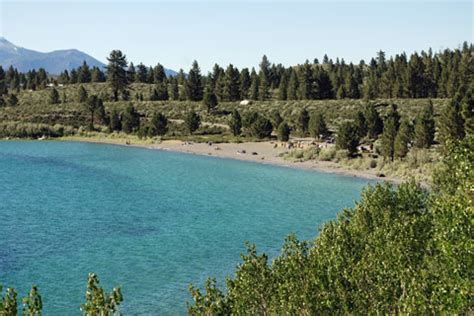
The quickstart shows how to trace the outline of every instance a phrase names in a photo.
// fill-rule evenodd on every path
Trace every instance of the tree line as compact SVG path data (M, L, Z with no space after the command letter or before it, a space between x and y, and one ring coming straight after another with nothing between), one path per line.
M180 100L201 101L206 94L214 96L218 102L233 101L246 99L257 100L307 100L324 99L429 98L452 98L464 83L472 82L472 76L474 72L473 53L473 45L464 42L461 48L449 49L435 53L431 49L409 55L402 53L389 58L381 51L367 63L362 59L358 64L346 63L343 58L334 60L325 55L321 61L315 59L296 66L286 67L281 64L270 63L267 57L263 56L258 69L243 68L239 69L231 64L224 68L217 64L213 68L206 76L202 74L198 63L195 60L187 74L181 69L176 76L167 76L163 65L158 64L154 67L148 67L142 64L136 66L132 63L128 63L123 53L115 49L108 58L109 64L104 70L94 67L90 68L85 62L79 67L70 71L65 70L57 77L49 77L44 69L34 70L22 74L12 67L5 72L0 66L0 95L5 94L8 88L11 90L44 88L47 83L69 84L111 81L110 77L114 77L114 81L128 84L135 83L155 84L152 100ZM111 69L111 63L123 68L120 80L116 80L117 68ZM119 97L114 95L114 101Z

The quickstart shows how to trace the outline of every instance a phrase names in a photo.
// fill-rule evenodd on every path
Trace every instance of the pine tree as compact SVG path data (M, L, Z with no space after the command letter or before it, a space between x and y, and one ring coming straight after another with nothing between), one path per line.
M172 78L171 83L171 99L174 100L179 100L179 86L177 81L176 78Z
M259 94L259 80L258 76L255 71L256 70L252 68L251 76L250 95L249 94L250 99L254 100L258 100Z
M114 108L111 113L110 116L110 120L109 127L110 131L120 131L122 127L121 125L121 121L120 116L116 108Z
M153 79L154 83L163 83L166 79L166 75L164 67L159 62L153 71L154 77Z
M49 102L51 104L56 104L60 103L60 97L58 91L54 88L50 91Z
M241 135L242 121L240 114L237 109L235 109L232 114L231 121L230 119L229 126L233 135L236 136Z
M127 81L131 83L135 82L137 78L136 77L136 70L134 65L131 61L127 70Z
M148 70L146 66L141 63L137 66L136 81L140 83L145 83L147 82L148 74Z
M186 92L188 100L193 101L201 101L203 97L203 93L202 78L199 66L197 62L198 61L194 61L191 69L189 72L188 77L186 83Z
M150 126L149 132L149 136L154 136L159 135L161 136L166 134L168 130L168 121L166 117L166 116L161 113L158 112L153 115Z
M264 55L260 64L260 69L258 77L259 81L258 90L258 98L260 101L264 101L268 99L270 96L270 90L269 92L270 86L271 77L270 74L270 64L266 56L267 55Z
M127 65L126 56L119 50L113 50L107 59L109 63L108 62L107 69L107 79L112 89L114 97L114 101L118 101L119 92L123 92L128 87L127 72Z
M298 119L298 124L299 130L300 130L303 137L307 136L308 130L309 121L310 119L308 111L304 108L303 108L300 113Z
M8 92L6 81L6 78L5 73L2 67L0 65L0 98L3 95L7 94Z
M129 134L138 130L140 126L140 117L133 105L129 103L124 112L121 119L122 130L126 133Z
M297 98L298 85L298 81L296 73L296 71L292 70L291 69L288 83L287 94L287 99L290 100L296 100Z
M343 122L339 127L337 134L336 141L336 148L340 150L347 150L349 155L349 156L353 156L357 151L357 147L359 144L359 139L357 127L354 123L350 122Z
M251 84L251 79L248 68L243 68L240 74L240 90L241 94L240 98L243 100L249 98L249 91Z
M459 100L453 99L445 108L441 114L440 121L440 130L439 128L440 139L444 144L451 140L452 141L459 140L463 138L465 134L464 127L464 121L461 114L460 105Z
M309 122L309 130L311 137L318 139L322 139L328 135L328 130L323 114L319 112L316 112L311 115Z
M288 92L288 78L285 71L282 76L280 82L278 90L278 99L281 100L287 100Z
M409 150L409 145L412 138L412 128L410 123L407 119L403 119L405 120L402 120L394 142L394 156L400 159L403 159L407 154Z
M283 121L283 119L280 114L279 111L276 110L272 112L272 125L276 128L278 128Z
M92 95L86 100L88 101L84 103L84 107L87 112L89 112L90 116L89 126L90 130L94 130L94 118L95 114L98 110L102 103L98 101L100 100L99 99L96 95Z
M368 136L372 139L376 139L381 132L382 134L383 126L383 122L380 117L379 114L376 109L374 104L370 103L366 105L364 112L364 116L366 121L367 127L367 132Z
M88 94L85 88L81 85L79 88L78 95L78 102L80 103L84 103L86 102L88 98Z
M236 101L240 99L240 76L239 72L237 68L234 68L232 64L230 64L226 70L225 72L224 83L224 89L223 94L224 100L229 101Z
M381 138L381 152L384 157L389 158L392 162L394 158L394 146L395 140L397 133L397 124L396 119L392 116L387 116L383 124L383 132Z
M89 67L85 61L84 61L82 66L78 68L78 82L81 83L87 83L91 82L91 73Z
M277 130L277 134L278 140L283 141L281 142L286 142L289 140L290 134L290 128L286 122L281 122L278 126Z
M185 125L189 133L192 134L199 128L201 121L200 117L196 112L192 111L186 115L184 122L185 120Z
M312 98L312 70L308 60L306 60L305 64L299 69L298 76L298 98L301 100L307 100Z
M257 114L255 119L253 123L251 124L250 129L251 135L259 139L270 137L272 132L273 128L271 121L263 116Z
M360 139L364 138L367 134L368 130L367 123L364 114L360 111L358 111L355 120L355 125L359 139Z
M462 117L464 121L464 131L466 135L469 135L474 134L474 98L472 89L469 89L461 101L461 111Z
M425 106L421 114L417 116L415 121L414 136L414 146L418 148L429 148L434 142L435 130L434 111L432 102L430 100L429 104Z
M208 114L209 113L213 113L217 107L218 101L216 96L212 90L210 85L208 84L205 89L203 100L203 104L206 106Z

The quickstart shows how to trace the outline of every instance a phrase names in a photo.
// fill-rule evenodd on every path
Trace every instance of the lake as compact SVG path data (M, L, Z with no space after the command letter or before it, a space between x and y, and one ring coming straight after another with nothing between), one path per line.
M45 315L80 315L79 308L84 299L88 272L96 272L107 291L120 284L124 296L123 311L125 315L173 315L186 313L186 301L192 300L187 289L190 283L201 287L208 276L216 277L222 286L226 276L231 276L240 259L239 254L245 250L244 241L256 243L258 252L266 252L271 258L277 255L287 234L294 233L300 239L313 239L323 223L335 218L340 209L353 206L368 180L225 159L119 146L82 143L47 141L0 141L0 284L16 287L19 298L26 296L32 284L37 284L42 295Z

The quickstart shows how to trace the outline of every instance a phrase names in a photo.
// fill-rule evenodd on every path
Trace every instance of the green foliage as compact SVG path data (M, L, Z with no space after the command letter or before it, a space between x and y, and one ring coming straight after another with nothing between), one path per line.
M464 122L461 114L460 103L458 99L453 99L451 103L446 106L444 110L441 114L440 123L440 128L439 132L440 136L440 140L445 144L451 141L455 141L464 137Z
M317 112L311 115L309 122L309 126L308 126L311 137L319 139L323 138L327 136L329 132L326 123L323 113Z
M383 129L383 123L376 109L374 104L370 103L368 104L367 104L364 111L364 115L367 126L367 133L370 138L375 139L377 138L380 133L382 133Z
M401 123L394 142L394 156L401 159L405 157L408 154L409 150L409 145L412 138L412 128L410 123L408 120L404 119Z
M253 121L250 127L250 131L251 135L259 139L270 137L272 132L273 128L271 121L265 117L261 115L257 115L256 119Z
M41 296L39 293L37 286L32 286L32 288L28 296L22 299L23 307L23 315L26 316L40 316L42 315L42 311L43 305Z
M122 128L121 119L118 110L114 107L111 112L110 117L109 127L110 131L120 131Z
M337 133L336 142L336 148L340 150L347 150L349 156L353 156L357 151L357 147L359 144L359 137L357 127L351 122L343 122L340 126Z
M239 111L235 109L232 114L232 116L229 123L229 126L234 136L237 136L241 134L242 122L242 120Z
M291 236L287 239L280 255L270 265L265 254L258 255L255 246L248 246L247 254L242 256L242 263L237 266L235 276L226 282L227 292L221 292L215 285L215 281L206 284L207 294L200 294L188 308L190 313L212 315L218 305L220 313L239 315L257 315L384 314L467 314L473 309L472 298L472 281L474 277L474 265L472 235L472 219L474 214L472 189L474 185L474 138L468 136L460 145L448 145L448 154L436 175L434 192L430 193L413 182L402 184L396 187L386 183L367 187L355 207L341 211L336 219L324 225L318 237L310 243L300 242ZM194 298L196 289L192 288Z
M206 86L206 88L204 92L203 103L206 106L208 114L209 113L213 113L216 108L218 103L217 98L213 91L212 91L210 86Z
M203 93L202 80L200 69L198 64L197 61L194 61L191 69L189 72L188 77L186 83L186 92L188 100L195 101L201 101L203 97Z
M88 94L86 89L81 85L78 91L78 102L80 103L84 103L86 102L88 98Z
M150 123L150 127L148 133L149 136L154 136L158 135L162 136L166 134L168 130L168 122L167 118L163 114L158 112L154 114Z
M1 285L0 286L0 315L5 316L16 316L17 314L18 309L17 304L17 294L14 288L8 288L6 291L5 296L3 296L3 289Z
M107 59L108 60L107 71L107 80L113 92L114 97L114 101L118 101L119 92L124 92L128 86L127 69L127 63L126 56L119 50L113 50Z
M133 132L139 129L140 125L140 117L136 110L132 104L129 104L122 115L121 121L122 129L124 132L128 134Z
M14 107L18 105L18 99L16 95L12 93L10 94L9 94L6 100L6 102L7 106Z
M103 316L116 315L119 310L119 305L123 302L123 298L120 287L114 288L110 294L106 293L100 285L97 275L90 273L88 277L86 296L86 302L81 305L81 310L85 316L94 316L99 315Z
M300 113L298 119L298 126L303 136L307 136L306 135L308 132L308 127L310 118L309 115L308 110L307 112L306 108L303 108Z
M90 114L89 128L92 130L94 129L94 117L95 113L99 111L99 110L104 111L103 103L102 100L95 95L93 95L88 98L86 103L84 103L84 107L86 111Z
M56 104L60 103L60 97L58 91L54 88L53 88L50 93L49 102L51 104Z
M278 140L283 141L285 142L289 140L291 130L287 123L285 122L281 122L279 126L278 125L277 134Z
M414 144L417 148L429 148L434 142L435 130L434 111L432 101L431 103L431 99L427 106L424 107L422 114L418 115L415 121Z
M188 132L191 134L195 132L199 127L201 123L201 119L199 115L196 112L192 111L186 115L186 116L184 121Z

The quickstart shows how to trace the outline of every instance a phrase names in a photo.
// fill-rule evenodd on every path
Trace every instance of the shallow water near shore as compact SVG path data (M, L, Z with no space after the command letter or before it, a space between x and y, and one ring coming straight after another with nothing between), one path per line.
M27 294L32 284L37 284L43 297L44 315L78 315L85 291L88 271L97 273L103 286L108 290L117 285L122 286L124 301L122 310L125 315L167 315L186 314L186 301L192 300L187 290L190 283L201 286L208 276L216 277L222 285L225 276L231 276L247 241L257 244L257 250L269 254L270 258L278 254L286 235L294 232L299 239L313 239L322 224L334 218L340 209L353 206L364 186L372 181L356 178L217 158L118 146L67 142L8 141L0 144L0 284L14 286L21 297Z

